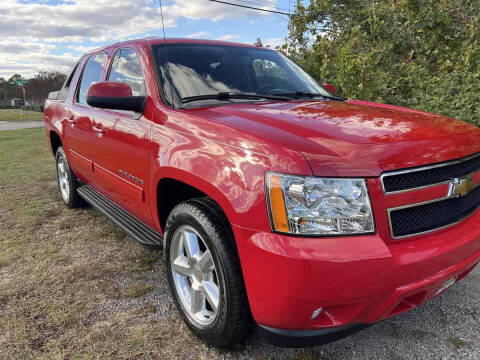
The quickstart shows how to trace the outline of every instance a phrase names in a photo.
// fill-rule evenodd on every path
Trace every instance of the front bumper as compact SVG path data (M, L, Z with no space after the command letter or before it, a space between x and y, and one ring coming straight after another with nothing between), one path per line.
M284 347L302 347L326 344L351 335L369 326L367 325L353 324L333 328L310 330L293 330L277 329L264 326L258 324L258 332L261 338L272 344Z
M480 211L458 225L414 239L388 244L378 234L346 237L314 238L296 237L257 231L233 226L236 238L249 301L253 317L263 330L272 329L285 335L291 330L304 331L332 329L342 330L354 324L371 324L412 309L438 295L440 290L447 280L454 278L460 281L480 262ZM319 308L323 310L313 319L312 314Z

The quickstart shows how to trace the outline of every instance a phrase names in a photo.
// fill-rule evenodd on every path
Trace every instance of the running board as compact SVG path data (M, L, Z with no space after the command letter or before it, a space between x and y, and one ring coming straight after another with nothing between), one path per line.
M88 185L82 185L77 190L78 194L86 201L113 221L118 225L136 240L145 246L156 249L161 249L163 244L163 239L161 235L135 218L126 211L98 192Z

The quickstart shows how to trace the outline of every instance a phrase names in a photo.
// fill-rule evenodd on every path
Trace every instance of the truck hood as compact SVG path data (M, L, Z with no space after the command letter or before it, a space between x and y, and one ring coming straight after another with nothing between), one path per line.
M387 105L355 101L346 102L332 101L293 102L281 103L251 103L192 109L196 114L232 127L267 142L272 142L303 154L312 169L313 174L319 176L378 176L385 171L407 168L446 161L473 154L480 151L480 129L475 126L443 116Z

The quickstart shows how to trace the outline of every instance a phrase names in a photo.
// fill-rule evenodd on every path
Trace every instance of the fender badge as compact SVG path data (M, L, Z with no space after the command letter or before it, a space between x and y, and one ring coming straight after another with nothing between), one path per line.
M118 173L125 177L129 179L134 181L139 184L143 184L144 182L143 180L128 173L120 169Z

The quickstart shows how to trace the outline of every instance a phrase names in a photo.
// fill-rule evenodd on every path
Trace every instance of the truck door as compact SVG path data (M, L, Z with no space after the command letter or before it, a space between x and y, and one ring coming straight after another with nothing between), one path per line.
M79 79L78 85L73 97L71 108L67 115L67 124L65 133L68 152L67 156L70 164L76 176L81 180L87 183L93 182L93 151L92 142L98 141L92 134L92 126L93 108L86 103L86 94L88 89L92 83L101 81L104 72L108 57L106 53L100 53L91 56L86 62Z
M145 192L148 188L148 160L150 121L140 114L129 111L110 110L95 108L93 116L93 130L96 134L98 141L94 142L93 155L95 184L99 190L140 220L153 226L148 197ZM128 48L121 48L116 51L106 80L126 83L131 87L133 96L142 96L146 95L144 75L139 57L135 50Z

